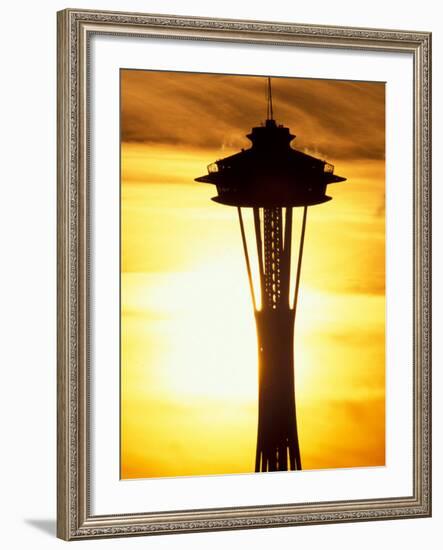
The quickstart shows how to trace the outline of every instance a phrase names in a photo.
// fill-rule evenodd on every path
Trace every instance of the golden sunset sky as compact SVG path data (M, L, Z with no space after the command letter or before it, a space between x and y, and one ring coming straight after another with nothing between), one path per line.
M194 178L205 174L207 164L251 146L245 135L266 118L266 78L257 77L121 70L121 78L121 416L121 475L122 479L253 472L257 429L257 352L255 328L236 209L212 202L214 186L194 182ZM297 135L291 146L335 164L335 172L348 180L328 187L329 202L309 209L295 337L295 376L297 413L303 469L385 465L385 141L385 86L379 83L273 78L274 117ZM294 244L299 225L294 224Z

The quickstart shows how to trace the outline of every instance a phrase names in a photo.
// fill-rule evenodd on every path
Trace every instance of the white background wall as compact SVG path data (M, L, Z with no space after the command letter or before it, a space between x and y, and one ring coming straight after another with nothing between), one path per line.
M2 4L0 112L1 165L0 224L2 259L0 275L0 317L2 340L0 398L1 437L0 470L1 539L4 549L61 547L64 543L55 538L55 475L56 461L55 438L55 297L56 265L55 246L56 46L55 11L67 7L284 21L293 22L422 30L433 31L434 157L434 312L434 518L427 519L200 534L172 535L162 537L85 541L81 546L171 549L181 548L206 549L239 548L245 545L309 548L350 549L389 548L391 544L403 549L421 548L441 548L443 529L442 436L443 399L442 390L442 314L437 310L442 304L442 292L437 283L442 280L443 216L439 210L443 200L440 154L442 150L443 40L439 2L430 0L394 2L373 0L369 3L352 0L319 0L305 3L274 0L268 2L225 0L221 3L192 0L97 1L85 0L69 6L61 0Z

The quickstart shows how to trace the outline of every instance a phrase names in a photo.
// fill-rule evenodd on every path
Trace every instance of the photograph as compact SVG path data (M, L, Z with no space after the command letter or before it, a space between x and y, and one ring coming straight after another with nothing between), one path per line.
M124 480L347 468L385 467L385 320L385 82L147 70L120 68L120 478Z
M443 93L443 36L440 3L424 0L416 5L373 0L368 6L346 0L295 3L188 0L83 1L79 7L53 0L46 2L5 2L2 32L2 214L2 393L1 514L5 550L59 550L79 540L79 550L138 550L281 550L288 548L312 550L433 550L443 544L443 474L438 465L443 459L443 340L438 337L443 321L443 291L432 280L443 280L443 217L436 212L443 199L442 129L439 99Z
M233 530L430 517L431 513L431 87L431 32L423 30L308 23L94 10L70 9L57 13L57 283L57 536L64 540Z

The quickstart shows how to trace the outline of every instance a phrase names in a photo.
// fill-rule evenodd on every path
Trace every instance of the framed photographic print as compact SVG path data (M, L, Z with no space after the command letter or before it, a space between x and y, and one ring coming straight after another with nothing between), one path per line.
M66 540L87 538L420 517L431 515L430 390L430 154L430 33L108 12L69 9L58 13L58 536Z

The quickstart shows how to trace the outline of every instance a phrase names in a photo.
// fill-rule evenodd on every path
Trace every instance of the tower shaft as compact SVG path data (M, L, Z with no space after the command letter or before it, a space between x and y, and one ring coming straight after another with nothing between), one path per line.
M295 402L293 345L294 335L294 311L290 306L289 293L292 220L292 208L286 208L285 225L283 229L283 212L281 207L263 208L263 244L261 240L260 216L258 210L254 213L261 284L261 309L255 311L259 356L259 386L258 429L255 471L272 471L301 469L300 454L297 431Z

